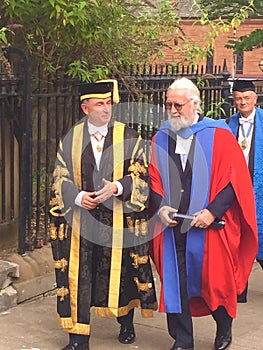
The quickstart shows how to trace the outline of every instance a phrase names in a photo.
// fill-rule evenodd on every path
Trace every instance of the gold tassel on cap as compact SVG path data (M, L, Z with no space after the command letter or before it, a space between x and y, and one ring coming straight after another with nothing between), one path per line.
M113 88L112 97L113 103L119 103L120 101L119 93L118 88L118 81L115 79L105 79L107 80L102 80L95 82L98 83L102 83L106 82L105 83L109 82L113 83Z

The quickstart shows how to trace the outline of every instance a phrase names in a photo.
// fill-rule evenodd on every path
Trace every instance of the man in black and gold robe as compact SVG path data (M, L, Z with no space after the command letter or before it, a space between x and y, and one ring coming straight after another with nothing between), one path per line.
M51 238L57 282L57 308L60 324L69 334L69 344L61 350L76 350L89 349L90 321L90 308L94 305L96 315L116 317L121 326L119 337L120 343L129 344L135 341L135 333L133 323L134 307L141 308L143 316L150 317L157 308L156 296L148 251L149 240L147 228L148 174L142 141L136 131L119 122L112 122L112 102L118 102L116 82L111 80L81 85L81 107L85 115L68 133L60 144L55 165L53 191L54 196L51 200Z

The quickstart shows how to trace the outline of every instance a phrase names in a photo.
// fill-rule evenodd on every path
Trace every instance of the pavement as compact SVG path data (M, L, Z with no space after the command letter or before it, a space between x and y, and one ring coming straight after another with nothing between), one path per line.
M21 301L15 306L0 313L0 350L59 350L68 343L68 336L56 321L56 300L54 284L53 288L34 297ZM152 319L141 318L140 310L136 310L135 317L136 343L129 345L120 344L117 339L119 326L114 318L97 317L92 313L91 324L91 331L90 350L96 350L169 350L173 342L167 332L165 314L156 312ZM255 261L249 282L248 304L238 304L238 313L233 325L233 344L227 349L236 350L263 350L263 323L262 319L263 301L263 271ZM215 333L215 324L211 316L194 318L195 350L212 350ZM29 289L33 290L34 285L30 279L27 284L25 280L21 282L29 295ZM156 284L159 291L159 280L156 274ZM54 281L50 280L50 274L48 274L50 287ZM18 297L24 294L18 289ZM38 275L37 281L41 286L41 280Z

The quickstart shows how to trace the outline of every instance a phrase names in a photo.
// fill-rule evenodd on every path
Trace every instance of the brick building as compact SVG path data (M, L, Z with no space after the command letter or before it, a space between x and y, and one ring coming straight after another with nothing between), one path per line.
M225 58L226 59L227 67L233 78L241 77L246 78L263 79L263 73L259 67L259 63L263 58L263 48L255 49L253 51L245 52L237 56L233 56L233 50L224 47L228 40L233 39L237 39L244 35L251 33L254 29L263 29L263 17L257 17L255 18L249 18L235 30L233 29L226 33L220 34L215 41L214 54L210 59L212 64L215 66L222 66ZM209 28L208 26L202 26L195 23L197 18L191 17L191 0L186 1L179 0L179 13L182 19L182 28L186 36L191 39L193 43L200 43L204 42L204 38ZM161 62L170 63L176 63L178 60L176 54L172 52L172 50L167 49L164 51L165 57ZM206 64L205 60L199 63L201 64L199 65Z

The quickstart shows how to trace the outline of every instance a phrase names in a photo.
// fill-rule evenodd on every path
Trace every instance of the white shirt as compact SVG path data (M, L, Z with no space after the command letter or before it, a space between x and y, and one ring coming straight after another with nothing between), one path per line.
M254 110L247 118L243 117L240 117L239 119L239 123L241 122L244 130L244 134L243 136L241 124L240 126L239 124L238 139L238 143L241 144L242 140L244 139L244 135L245 135L247 143L247 146L244 150L243 148L243 153L245 157L247 163L248 165L249 157L249 153L250 151L252 138L254 126L255 110L254 108ZM251 126L252 123L252 127L250 131L249 131L249 127ZM248 130L249 132L249 134L247 136Z
M188 156L192 142L193 138L193 135L186 139L181 137L182 136L177 135L175 152L176 154L180 154L181 162L183 170L184 172L186 165ZM194 120L193 124L197 123L199 118L199 115L197 114Z
M105 138L108 132L108 124L99 127L95 126L88 121L88 128L90 136L93 151L97 168L99 170L100 163L102 152L103 151L99 152L97 148L98 145L103 149ZM82 199L83 195L87 192L81 190L75 199L75 204L82 207ZM122 184L118 181L113 182L116 184L117 188L118 189L116 194L113 195L115 196L119 196L123 193L123 189ZM92 135L96 133L97 132L101 133L100 134L104 136L101 140L102 141L97 141Z
M181 161L183 170L184 171L186 166L187 158L189 153L193 138L193 135L186 139L181 137L182 136L177 135L175 152L176 154L180 154Z
M100 146L102 151L106 136L108 132L108 124L102 125L104 126L97 127L92 124L88 121L88 128L90 136L92 147L96 163L97 169L99 170L100 163L102 152L103 151L98 152L97 146ZM104 137L99 141L93 136L91 136L97 133L99 133Z

